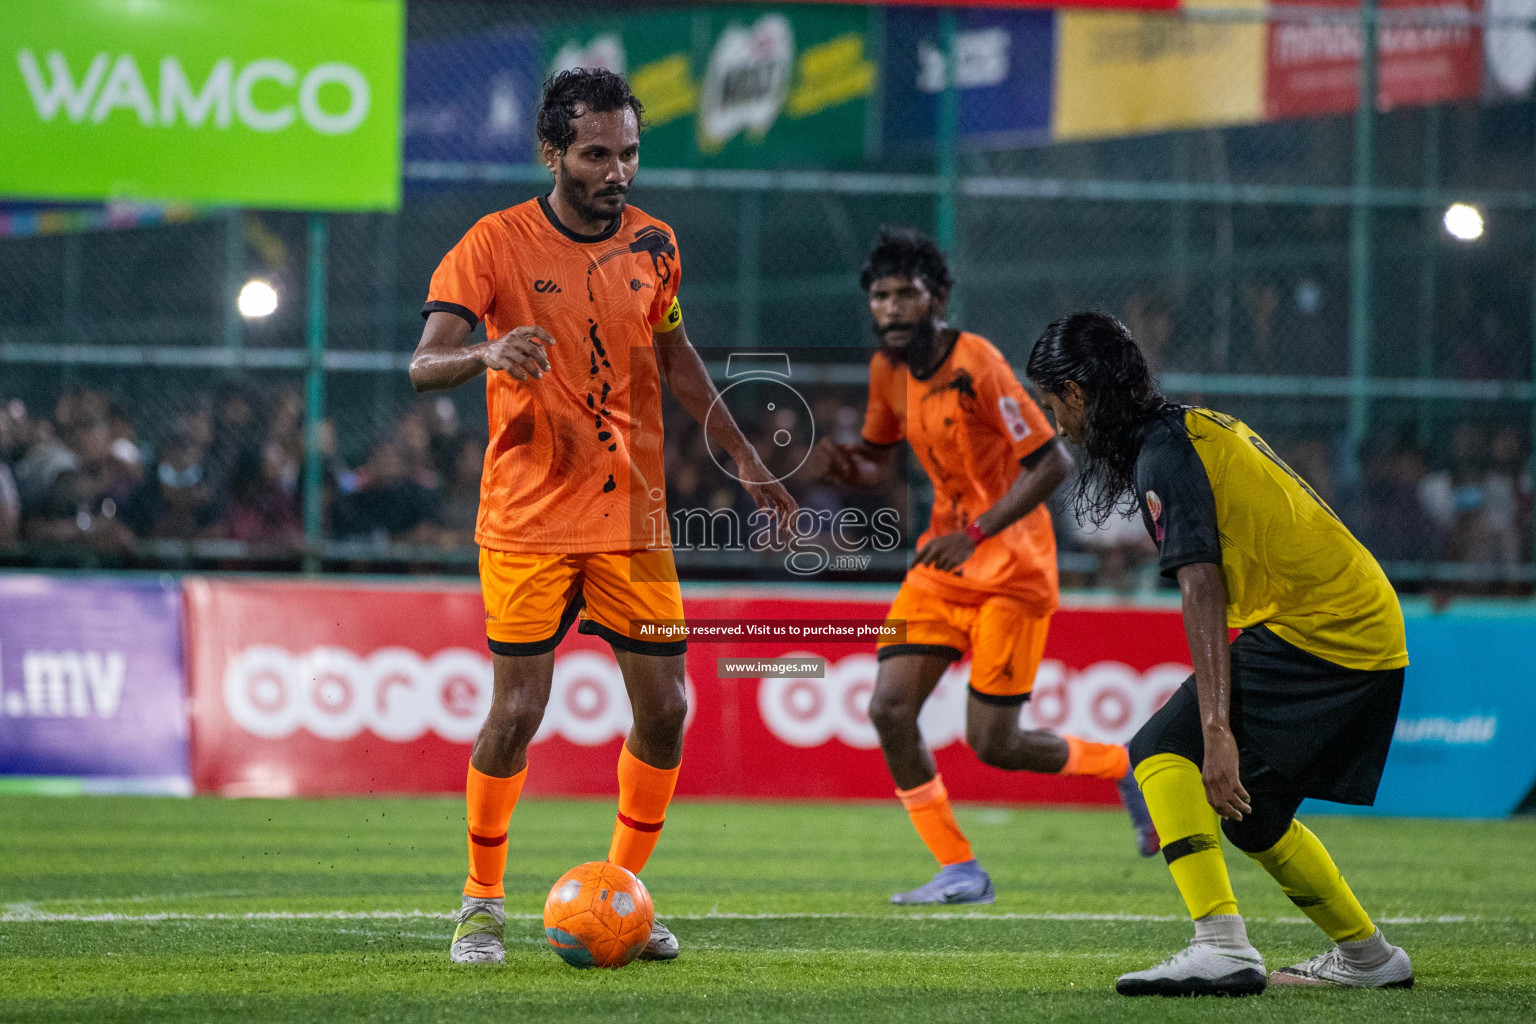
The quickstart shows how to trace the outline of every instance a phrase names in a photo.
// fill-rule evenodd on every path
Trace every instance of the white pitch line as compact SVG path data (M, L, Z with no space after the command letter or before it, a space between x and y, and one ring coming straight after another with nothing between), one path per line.
M107 912L86 914L60 913L18 908L12 903L12 909L0 914L0 923L105 923L150 924L173 922L342 921L450 920L451 913L419 910L391 911L266 911L196 914L171 912L128 914ZM853 912L822 912L746 913L713 911L701 914L665 914L665 921L791 921L795 920L930 921L1028 921L1057 922L1168 923L1186 920L1182 916L1114 913L938 912L899 914L880 914ZM1414 916L1380 918L1380 923L1395 925L1458 924L1484 921L1480 916L1442 915L1430 917ZM1305 917L1250 918L1253 923L1310 924ZM541 914L507 913L507 920L541 921Z

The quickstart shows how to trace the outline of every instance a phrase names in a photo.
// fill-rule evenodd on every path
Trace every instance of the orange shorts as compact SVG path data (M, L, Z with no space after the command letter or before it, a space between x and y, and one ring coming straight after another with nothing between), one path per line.
M910 584L903 584L886 618L906 621L906 638L901 642L881 642L878 646L879 660L906 654L928 654L945 656L958 661L970 652L972 658L970 685L972 693L987 703L1021 704L1029 698L1044 649L1050 617L1033 615L1021 601L1005 596L993 596L975 604L955 602Z
M657 656L679 655L686 651L686 639L656 640L639 639L635 620L682 620L684 615L672 551L665 549L615 553L533 554L481 549L479 561L488 643L492 653L516 656L544 654L555 649L573 622L580 618L579 632L600 636L616 649Z

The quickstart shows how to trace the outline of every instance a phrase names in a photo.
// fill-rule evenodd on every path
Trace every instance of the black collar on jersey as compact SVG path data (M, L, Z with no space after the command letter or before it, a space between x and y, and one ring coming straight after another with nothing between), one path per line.
M946 335L953 331L953 337L949 339L948 345L929 371L921 376L908 363L908 372L916 381L925 382L933 378L950 358L956 348L961 331L953 328L946 327L938 330L936 340L942 345Z
M550 205L546 196L539 196L538 201L541 210L551 225L567 238L578 243L594 243L606 241L615 235L622 223L623 218L622 213L614 218L608 227L599 233L588 235L577 233L571 230L560 221Z

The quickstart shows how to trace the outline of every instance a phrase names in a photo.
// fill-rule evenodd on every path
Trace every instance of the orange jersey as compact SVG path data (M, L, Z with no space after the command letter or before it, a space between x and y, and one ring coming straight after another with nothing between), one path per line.
M669 226L629 206L611 229L597 236L579 236L561 226L544 198L539 198L483 217L445 257L432 277L426 311L450 311L476 324L483 317L489 338L498 338L520 326L541 326L558 341L545 349L552 369L537 380L518 381L502 371L486 372L489 430L476 531L477 544L494 550L531 553L611 552L671 546L665 516L661 391L651 332L666 319L670 330L678 321L674 303L680 279L679 251Z
M962 332L941 367L925 381L914 380L907 368L878 353L871 359L869 396L863 436L870 444L889 445L906 438L934 487L935 501L928 529L918 541L919 548L933 537L961 530L1001 499L1021 471L1020 462L1055 437L1049 422L1018 381L1002 354L981 336ZM920 565L909 571L907 581L956 601L973 603L999 593L1018 598L1036 615L1049 614L1057 606L1058 588L1055 539L1048 512L1043 504L980 545L955 574Z

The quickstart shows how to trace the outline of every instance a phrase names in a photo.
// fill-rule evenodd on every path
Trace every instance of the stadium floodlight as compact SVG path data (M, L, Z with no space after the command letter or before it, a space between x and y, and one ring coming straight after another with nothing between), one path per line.
M278 293L266 280L254 279L244 285L239 294L237 304L239 312L246 318L256 318L265 317L273 313L278 305Z
M1450 236L1462 242L1471 242L1480 238L1484 232L1484 220L1480 211L1472 205L1458 202L1448 207L1443 217L1443 225Z

